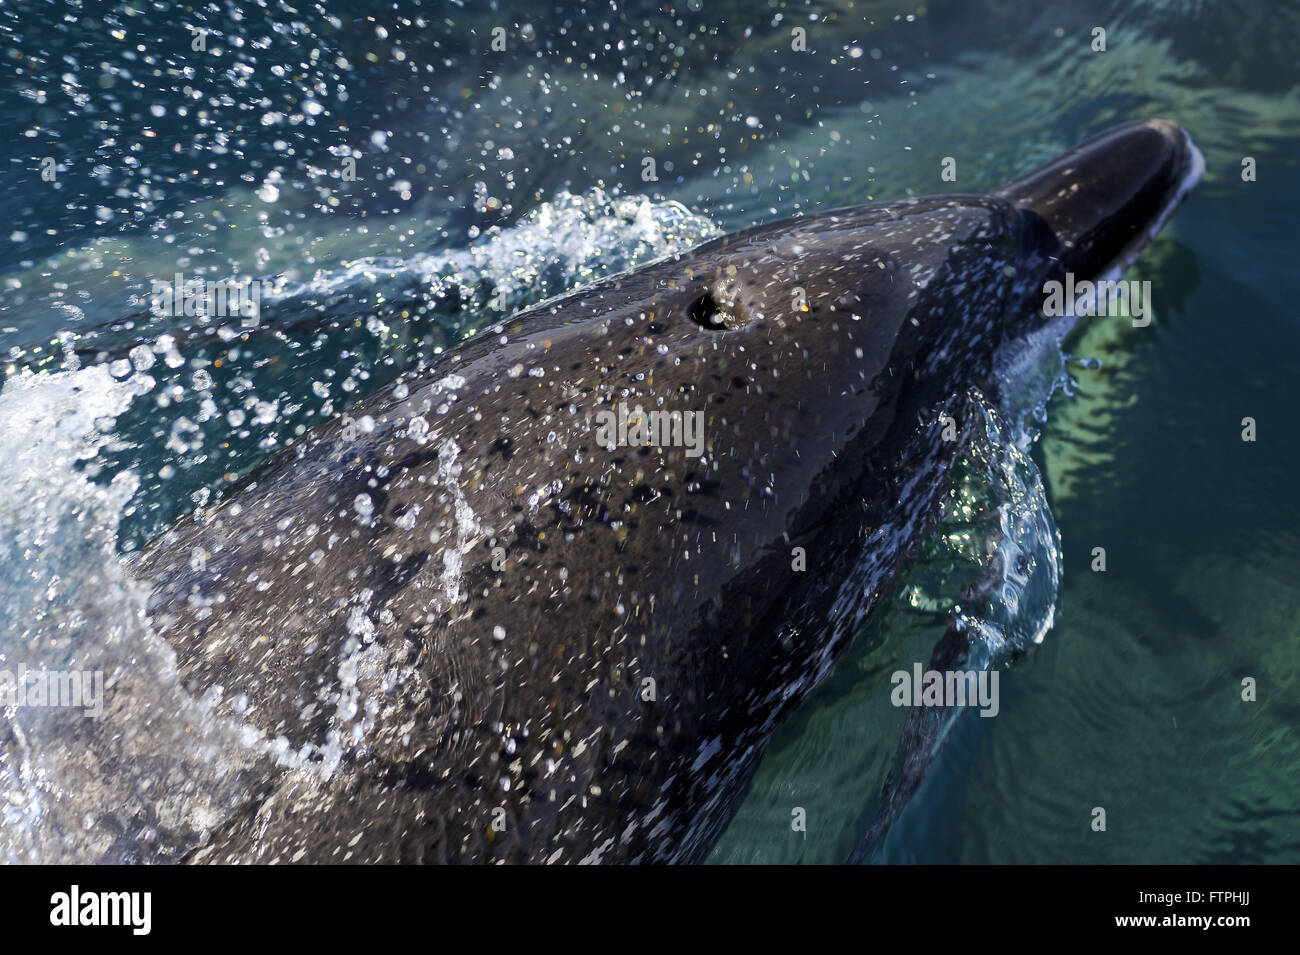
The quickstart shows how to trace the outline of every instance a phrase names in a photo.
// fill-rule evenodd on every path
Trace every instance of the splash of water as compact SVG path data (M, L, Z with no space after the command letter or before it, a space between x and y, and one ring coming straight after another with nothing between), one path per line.
M968 396L974 419L968 450L956 466L941 525L921 566L912 572L905 599L913 606L933 609L949 607L948 626L930 661L931 669L989 671L1006 669L1035 645L1041 643L1056 622L1062 570L1061 540L1032 449L1046 416L1046 404L1057 389L1068 385L1058 328L1015 342L999 356L997 401L975 392ZM886 782L878 812L849 859L855 863L867 860L926 776L966 707L914 708L907 717L890 777ZM945 568L932 582L927 576L925 563ZM954 601L953 580L961 585L961 595Z
M101 673L103 681L102 714L89 717L83 708L7 704L0 719L0 792L5 793L0 857L10 862L141 861L173 856L188 837L216 821L223 807L241 798L251 761L230 727L213 723L203 702L190 696L177 680L173 653L149 631L144 612L147 592L127 575L117 555L116 527L137 485L132 472L120 472L106 485L92 481L97 454L113 443L116 417L155 384L146 373L117 381L104 365L50 375L25 374L8 380L0 397L0 478L9 492L0 499L0 603L7 616L0 634L0 668Z
M509 229L491 230L467 249L403 260L357 262L271 294L260 326L229 339L198 323L61 332L49 348L13 349L0 397L0 563L0 669L100 672L104 682L103 713L92 719L79 708L7 705L0 714L0 860L15 862L132 862L177 859L257 793L271 775L288 771L309 783L335 771L349 747L361 744L372 721L372 689L403 680L367 633L363 594L359 596L338 670L328 738L294 751L286 740L267 738L239 718L240 707L217 686L196 697L180 681L173 651L149 626L146 586L132 579L120 555L194 505L202 506L238 469L245 472L299 434L465 335L543 297L693 246L717 229L676 203L612 197L596 189L583 197L562 193ZM278 351L301 363L304 349L329 355L332 374L296 378L267 363ZM449 314L436 305L460 301L455 337L443 334ZM414 334L416 301L427 306L427 338ZM376 313L375 301L407 303L406 318L400 310ZM313 303L328 302L330 321L320 321ZM461 522L464 535L478 532L470 514ZM447 586L457 588L456 568L448 568ZM455 488L454 468L443 477Z

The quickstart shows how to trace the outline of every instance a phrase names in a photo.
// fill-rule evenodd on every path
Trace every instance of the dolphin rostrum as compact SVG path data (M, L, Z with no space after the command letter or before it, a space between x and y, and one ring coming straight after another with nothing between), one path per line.
M967 431L964 401L972 388L990 389L998 351L1042 327L1045 282L1110 275L1130 262L1200 176L1201 156L1178 126L1156 120L1118 126L989 196L938 196L835 210L751 228L531 308L367 398L273 457L221 500L163 534L138 558L133 572L152 585L152 624L173 646L187 687L221 695L221 710L297 756L189 854L192 862L692 861L703 857L735 810L776 725L821 678L908 563L935 516Z

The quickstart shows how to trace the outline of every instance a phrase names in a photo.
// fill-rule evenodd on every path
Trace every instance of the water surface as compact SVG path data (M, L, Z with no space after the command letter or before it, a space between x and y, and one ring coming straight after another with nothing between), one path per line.
M764 3L693 0L680 4L394 4L380 15L361 2L299 8L238 2L196 14L165 4L16 4L0 9L0 77L6 98L0 241L0 400L1 650L111 668L136 702L109 717L94 765L59 747L72 729L57 720L15 719L2 737L6 859L166 858L247 785L247 743L181 689L139 618L142 596L118 561L317 422L523 305L724 232L817 209L934 192L986 192L1093 133L1127 119L1162 115L1185 126L1207 158L1206 179L1127 276L1152 282L1155 316L1147 329L1114 320L1087 320L1067 343L1074 385L1053 395L1031 458L994 497L1041 483L1060 537L1060 591L1031 609L1055 620L1043 641L1007 662L998 717L958 719L937 764L871 859L880 862L1300 862L1300 690L1294 369L1300 340L1294 223L1300 218L1298 3ZM903 719L888 703L889 672L930 656L961 580L964 527L948 521L891 603L775 738L746 801L711 857L718 862L817 862L847 859L876 813ZM276 283L267 328L234 341L188 322L157 325L146 315L150 285L179 271L198 278L267 277ZM1258 702L1241 701L1242 678L1258 680ZM1107 809L1107 832L1089 828L1096 806ZM1257 420L1258 440L1242 441L1242 418ZM807 832L791 831L793 809L806 810ZM1255 159L1257 181L1242 181L1242 158ZM956 160L957 182L940 178L944 158ZM795 27L806 30L807 51L790 49ZM1105 573L1091 570L1095 547L1107 553ZM45 157L55 160L56 182L41 181ZM189 26L209 31L200 52Z

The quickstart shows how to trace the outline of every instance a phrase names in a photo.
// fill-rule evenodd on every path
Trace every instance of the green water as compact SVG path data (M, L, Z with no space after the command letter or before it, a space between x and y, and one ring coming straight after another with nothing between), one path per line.
M1054 397L1035 453L1061 534L1065 566L1056 626L1002 676L999 716L961 718L923 785L872 857L875 862L1300 862L1300 621L1295 369L1300 350L1295 224L1300 218L1300 2L796 2L691 0L680 4L395 4L381 16L359 2L288 13L237 3L207 21L226 50L212 70L191 49L184 18L141 2L59 12L30 1L0 10L0 71L7 103L0 253L0 348L29 362L33 341L130 314L129 296L172 274L311 276L362 257L479 251L494 227L509 229L568 189L680 202L699 217L672 236L736 229L807 210L941 192L986 192L1109 125L1159 115L1186 127L1207 159L1205 180L1126 276L1151 282L1155 317L1149 328L1085 319L1066 349L1099 364L1070 366L1078 388ZM668 237L645 241L631 217L555 279L541 243L521 266L466 274L456 307L431 306L421 326L377 292L341 298L332 330L254 344L226 361L232 390L245 371L260 395L281 400L279 415L243 432L220 424L239 399L218 393L207 437L222 450L200 462L164 449L176 410L139 409L127 447L109 447L97 460L107 474L130 466L142 479L121 534L144 540L318 418L336 412L411 363L497 319L487 281L512 289L507 310L669 247ZM928 657L947 620L944 611L917 612L904 588L774 739L748 797L710 859L725 862L821 862L845 860L873 818L903 720L888 701L890 671ZM337 168L340 143L361 151L363 177L348 189L319 170ZM369 314L384 317L383 348L354 343ZM35 171L46 154L66 167L58 189L44 188ZM325 366L341 368L327 404L311 396ZM243 37L252 64L242 76L227 38ZM510 37L504 53L488 47L496 25ZM793 28L806 29L807 51L791 50ZM644 158L656 159L658 181L641 180ZM1256 419L1257 441L1242 441L1244 417ZM940 178L944 158L956 160L957 182ZM1241 700L1245 677L1257 681L1257 701ZM1093 808L1106 809L1106 831L1092 831ZM1106 572L1091 570L1095 547L1106 549ZM1242 158L1254 158L1258 178L1243 182ZM806 811L806 832L791 831L794 809ZM1093 28L1106 29L1106 50L1093 50ZM302 111L309 86L322 112ZM180 478L156 477L171 462Z

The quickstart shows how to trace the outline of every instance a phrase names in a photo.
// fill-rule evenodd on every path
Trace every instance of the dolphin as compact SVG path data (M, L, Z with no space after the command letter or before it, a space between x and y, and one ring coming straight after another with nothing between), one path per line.
M1152 119L1113 128L990 195L944 195L827 211L751 228L530 308L366 398L270 458L216 503L177 523L134 560L131 571L150 586L151 625L172 645L186 687L219 698L218 711L279 748L280 764L186 856L190 862L696 862L709 851L739 804L774 729L824 675L909 563L938 516L953 464L969 435L971 389L997 393L997 357L1042 329L1045 282L1116 275L1153 236L1202 173L1201 156L1179 126Z

